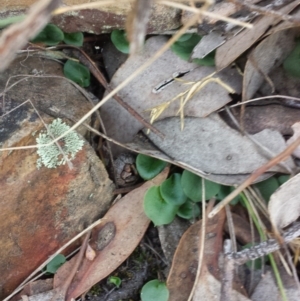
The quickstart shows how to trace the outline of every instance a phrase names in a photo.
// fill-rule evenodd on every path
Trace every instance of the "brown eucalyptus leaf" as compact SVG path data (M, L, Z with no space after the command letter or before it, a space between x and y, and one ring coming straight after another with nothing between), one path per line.
M275 192L271 197L268 205L268 209L270 217L272 224L278 228L282 228L287 226L298 218L300 214L300 189L299 191L300 183L300 174L298 174L292 178L285 183L278 189Z
M146 110L167 102L191 87L185 83L198 81L211 74L216 70L212 67L199 66L185 61L180 58L169 49L158 59L127 86L119 92L119 96L146 119L150 119L150 112ZM117 140L124 143L132 141L135 134L143 128L142 124L133 117L112 98L100 108L102 116L108 135ZM202 117L206 116L222 107L232 100L227 90L216 83L210 82L190 100L189 100L184 109L185 116ZM112 78L111 87L115 87L130 75L141 65L146 61L159 49L167 42L167 38L163 36L158 36L150 38L146 41L143 53L138 54L129 58L119 69ZM241 93L241 77L235 69L228 69L214 76L220 78L238 93ZM179 107L179 99L164 110L159 119L177 115ZM173 80L174 74L179 73L183 73L189 70L191 71L180 78L180 80ZM171 80L170 85L166 84L164 89L158 89L158 87Z
M218 175L234 175L247 174L251 173L258 168L269 161L257 146L247 137L229 127L220 118L217 114L212 114L208 117L204 118L185 118L183 131L180 128L180 119L175 117L156 122L155 125L165 136L164 141L152 133L148 135L149 139L162 151L167 155L172 158L196 169L203 173ZM283 137L276 131L266 129L252 136L261 144L268 149L275 155L283 151L286 147ZM283 168L279 166L275 166L268 171L273 172L285 172ZM289 158L285 162L290 168L294 167L293 159Z
M253 24L254 25L252 29L246 29L239 34L235 36L229 40L217 49L216 54L215 61L217 69L220 70L228 66L233 62L243 53L253 45L266 31L271 25L278 22L278 17L271 15L266 15L257 19ZM289 12L298 5L298 1L293 1L293 2L285 6L277 11L285 14Z
M278 66L282 64L283 61L293 49L295 47L295 43L294 39L296 31L292 29L281 31L276 33L269 36L260 43L252 52L249 57L245 67L243 82L243 97L242 97L244 101L252 98L261 85L268 75L271 70Z
M187 300L191 292L196 276L198 265L200 240L201 240L202 219L194 224L185 232L181 238L174 256L170 272L167 280L167 284L170 294L169 301L178 301ZM211 274L215 275L215 277L219 277L219 268L218 259L219 255L222 250L222 243L223 227L225 219L225 212L223 209L220 214L211 219L207 219L206 231L204 249L204 255L202 267L208 266Z
M107 213L103 219L103 223L93 229L90 242L90 245L97 254L93 261L84 258L78 271L69 288L68 295L68 301L72 298L76 298L91 288L95 284L107 276L126 260L128 256L132 253L143 236L150 222L144 212L143 205L143 200L145 192L153 185L160 185L166 178L168 174L168 167L152 180L148 181L138 188L130 192L115 204ZM65 277L59 275L65 275L64 264L55 276L55 288L61 284ZM72 266L72 262L76 261L77 255L66 266L68 270Z
M220 300L221 294L220 295L221 289L221 282L218 280L212 275L210 273L207 267L205 266L201 272L201 276L198 283L192 300L195 301L201 300L202 301ZM231 295L230 301L251 301L251 300L235 290L232 290Z

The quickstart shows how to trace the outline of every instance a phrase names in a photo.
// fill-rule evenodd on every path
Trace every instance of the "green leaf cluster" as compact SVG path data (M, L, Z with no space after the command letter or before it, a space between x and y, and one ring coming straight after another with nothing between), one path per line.
M187 61L190 60L191 55L194 48L200 41L202 37L197 34L186 34L182 36L171 46L171 50L182 59ZM193 59L192 61L196 63L197 64L204 66L214 66L215 64L214 60L215 54L215 52L213 51L203 58L201 59Z
M177 214L180 218L188 219L197 218L200 214L200 208L198 204L196 204L202 200L202 182L200 177L190 172L185 170L182 174L174 173L159 186L153 186L147 191L144 197L144 210L146 214L156 226L171 223ZM207 191L204 199L208 199L216 195L220 189L221 185L205 180L205 186Z
M160 280L155 279L148 282L144 285L141 291L141 300L144 301L167 301L169 298L169 292L167 287L165 283L158 281Z
M84 37L82 32L68 33L64 33L60 28L53 24L49 24L31 41L35 43L40 42L46 44L44 45L53 46L63 41L66 44L76 46L82 46ZM80 63L75 61L69 60L64 64L64 73L65 77L73 81L82 87L88 87L90 84L90 73L89 69Z
M37 43L42 43L49 46L53 46L63 41L65 43L69 45L78 46L80 46L79 47L83 45L83 33L81 32L69 33L65 33L57 26L53 24L47 24L43 30L32 40L32 42Z

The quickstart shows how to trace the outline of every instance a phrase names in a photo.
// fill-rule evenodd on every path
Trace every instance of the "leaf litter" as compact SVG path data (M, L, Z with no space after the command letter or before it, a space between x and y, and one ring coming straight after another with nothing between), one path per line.
M151 133L143 132L154 144L151 148L132 143L133 137L143 127L112 100L104 105L101 112L108 131L108 135L124 143L135 151L150 154L155 157L164 157L169 161L193 171L211 180L229 185L241 184L245 178L271 159L261 148L238 130L232 128L222 120L216 112L232 101L232 97L223 86L214 82L210 82L185 103L179 98L180 112L176 103L163 107L154 125L166 135L164 140ZM83 259L84 263L75 277L69 293L74 298L85 292L94 283L111 273L119 264L114 256L113 261L104 256L128 247L128 251L119 254L119 261L124 261L138 243L149 223L143 215L140 204L142 195L149 186L151 181L128 194L106 214L106 223L94 229L87 256ZM168 50L143 74L120 92L120 96L129 103L145 118L149 119L149 110L168 102L189 89L189 85L193 84L214 73L216 68L208 67L199 67L194 64L181 60ZM256 95L257 91L265 85L277 87L272 80L272 70L282 63L288 54L293 50L294 30L274 32L254 48L248 58L242 77L239 69L231 67L214 76L230 87L237 94L243 94L244 101ZM217 70L228 66L260 39L270 25L278 23L278 19L273 16L263 16L255 22L254 30L245 30L234 38L230 39L221 46L219 39L211 49L218 46L216 58ZM297 174L272 195L269 204L269 218L273 225L280 229L289 225L299 217L297 182ZM201 227L199 221L188 229L178 246L168 280L170 292L176 297L185 292L172 278L173 273L178 273L182 281L184 273L190 268L186 263L191 260L198 261L198 255L188 253L200 235ZM218 260L205 255L201 275L197 280L194 296L194 300L201 298L210 300L220 293L222 279L218 277ZM166 43L166 37L152 37L146 41L144 53L131 57L117 72L111 82L113 88L119 85L155 52ZM285 150L287 146L286 140L279 131L262 126L259 132L252 135L259 143L271 151L274 157ZM210 220L212 228L207 231L207 235L213 233L216 227L219 234L211 239L212 244L207 243L203 246L207 252L214 250L215 257L222 252L222 236L223 222ZM103 247L97 244L97 233L107 226L111 234L108 245ZM128 239L129 246L117 234L128 236L127 230L140 230L135 239ZM289 152L285 158L285 163L292 171L296 170L296 163ZM286 173L286 169L279 165L274 165L268 171ZM248 297L234 291L232 298L236 300L249 300ZM195 231L190 240L184 241L189 231ZM178 256L186 259L181 263L177 263ZM226 213L222 212L216 217L223 219ZM194 280L189 277L190 282L185 289L192 285ZM292 9L285 6L282 12L287 12ZM128 208L133 208L134 215L130 215ZM135 226L128 227L129 220ZM295 138L298 131L294 126ZM299 93L294 93L294 97L299 97ZM119 205L121 209L114 212ZM104 270L108 264L110 269ZM119 149L114 149L116 155ZM181 113L180 118L175 116ZM100 272L95 270L101 267Z

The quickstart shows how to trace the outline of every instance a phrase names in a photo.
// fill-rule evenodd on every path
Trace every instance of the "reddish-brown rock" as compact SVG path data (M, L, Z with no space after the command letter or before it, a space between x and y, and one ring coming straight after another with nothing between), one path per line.
M112 199L112 192L113 186L102 163L99 159L90 145L86 141L82 150L78 152L73 162L73 170L64 164L55 169L42 168L38 170L36 164L38 157L35 149L7 151L0 152L0 274L1 300L15 288L34 270L61 246L106 212ZM29 102L11 112L20 102L18 98L29 98L35 101L36 106L46 123L50 123L52 119L41 110L52 112L54 106L58 115L65 109L78 118L88 110L87 103L80 94L71 84L55 80L39 78L37 82L31 79L16 86L0 99L0 116L6 112L8 114L0 118L0 148L36 144L36 138L44 126ZM18 59L8 71L0 76L0 88L2 92L7 79L16 72L22 73L31 71L34 65L38 70L43 65L43 72L47 73L51 70L47 61L35 59L35 63L28 61L21 63ZM62 67L53 60L50 65L60 72Z
M76 31L87 32L97 34L110 32L114 29L124 28L126 17L132 6L130 3L120 3L116 1L116 4L107 5L96 8L70 12L53 17L53 22L67 32L78 32ZM180 20L180 10L161 5L157 4L153 5L150 20L148 26L148 33L158 33L178 28L181 25ZM5 17L19 14L24 12L35 0L5 0L0 2L0 17ZM92 2L87 0L63 0L64 5L70 6L73 5L78 5Z

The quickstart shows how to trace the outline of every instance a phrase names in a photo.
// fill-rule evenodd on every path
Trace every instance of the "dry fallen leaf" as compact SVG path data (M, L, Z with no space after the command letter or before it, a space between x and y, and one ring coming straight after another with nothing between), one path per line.
M296 220L300 215L300 193L299 189L300 185L300 174L298 174L292 178L281 186L271 197L268 205L268 209L270 216L271 221L274 226L278 228L283 228L287 226Z
M255 288L251 296L251 300L254 301L268 300L272 295L272 301L279 301L283 300L278 289L277 284L273 275L270 271L267 271L261 279L261 280ZM293 277L287 274L286 270L279 266L280 272L279 270L280 277L283 283L285 292L286 294L287 300L292 301L298 301L300 298L300 294L298 286L295 282Z
M202 219L191 226L184 234L181 238L174 256L171 269L167 280L167 284L170 294L169 301L178 301L187 300L191 292L195 279L198 266L199 252L199 248L201 236ZM223 211L212 219L207 219L206 237L204 247L204 256L202 269L205 266L209 266L211 273L217 276L219 272L218 257L222 249L222 239L223 227L225 219L225 212Z
M246 29L239 34L235 36L229 40L217 49L216 54L215 60L217 69L220 70L228 66L233 62L243 53L253 45L266 31L270 26L278 21L278 17L271 15L265 15L258 19L253 23L254 27L251 29ZM298 1L293 1L293 2L285 6L278 10L280 12L284 14L290 11L298 5Z
M257 46L255 48L249 57L245 67L243 82L243 101L247 100L252 98L261 85L265 80L271 70L280 65L287 56L293 49L295 47L295 43L294 39L295 35L295 30L291 29L290 30L280 31L274 34L269 36L265 39Z
M140 187L132 191L116 203L107 213L103 219L103 223L93 229L91 239L89 243L96 253L96 257L92 262L85 257L74 279L70 286L67 299L76 298L91 288L95 284L115 270L121 264L122 264L133 251L143 236L150 222L144 213L143 204L144 193L153 185L160 185L163 180L167 178L168 172L167 167L163 172L153 179L145 183ZM63 283L65 275L72 266L77 257L75 256L68 264L61 267L55 276L54 283L55 289Z
M205 178L211 179L212 175L241 175L249 174L261 166L269 161L266 157L250 139L226 125L217 114L213 114L205 118L185 118L185 127L183 131L180 130L180 119L175 117L156 122L154 126L166 135L164 141L151 133L147 137L162 151L171 158L180 162L184 162L187 166L197 170L204 175ZM274 155L278 154L286 148L286 144L279 132L266 129L252 136L265 147L272 151ZM280 166L276 166L271 168L270 172L287 172ZM290 157L285 163L291 168L295 167L293 161Z
M199 66L195 64L189 63L181 59L170 50L168 50L128 86L124 88L119 92L119 96L146 119L150 119L150 112L146 110L167 102L191 87L185 82L198 81L211 74L216 70L212 67ZM112 98L101 109L102 116L108 135L117 140L124 143L132 141L134 136L143 126L135 119ZM184 109L184 116L204 117L217 110L232 100L227 91L217 83L210 82L189 101L187 103ZM112 78L111 86L115 87L125 79L167 42L167 38L163 36L158 36L150 38L146 41L143 53L129 58L119 69ZM213 77L218 77L239 94L241 91L241 77L235 69L228 69ZM164 110L159 119L177 115L180 103L179 99ZM183 73L189 70L191 71L177 80L172 79L175 73ZM171 80L169 85L164 82ZM164 88L159 89L158 86L164 86Z

